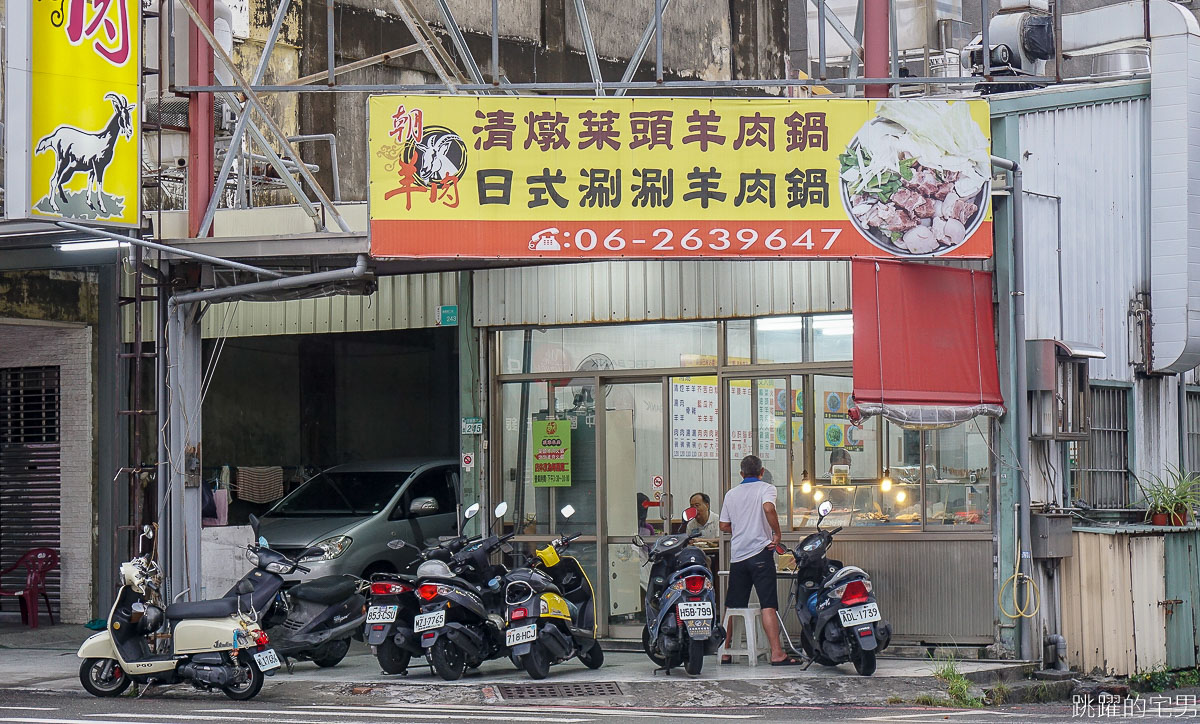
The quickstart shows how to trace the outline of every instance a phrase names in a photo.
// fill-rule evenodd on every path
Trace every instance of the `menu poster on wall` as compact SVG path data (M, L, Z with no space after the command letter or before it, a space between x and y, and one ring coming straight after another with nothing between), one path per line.
M571 423L566 420L533 420L532 427L533 487L570 487L572 483L571 478Z
M853 424L845 423L832 423L826 422L824 435L826 452L838 448L843 448L849 451L863 451L862 431Z
M848 415L847 411L850 405L850 398L852 393L846 392L830 391L825 394L824 403L824 417L828 419L847 419Z
M717 377L676 377L671 379L671 433L673 458L717 459L718 455L717 388Z

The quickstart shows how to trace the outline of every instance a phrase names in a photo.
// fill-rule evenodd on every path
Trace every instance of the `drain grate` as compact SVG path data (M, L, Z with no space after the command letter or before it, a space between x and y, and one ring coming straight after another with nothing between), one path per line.
M599 683L562 683L521 685L507 684L497 684L497 691L504 700L513 700L555 698L569 698L599 696L620 696L622 692L616 682L601 682Z

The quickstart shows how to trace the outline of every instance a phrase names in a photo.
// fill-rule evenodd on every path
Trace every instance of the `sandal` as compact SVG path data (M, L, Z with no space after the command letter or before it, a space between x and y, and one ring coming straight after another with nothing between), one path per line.
M797 658L789 656L782 660L770 662L771 666L794 666L801 665L805 662Z
M720 661L721 664L726 665L733 663L731 655L722 655Z

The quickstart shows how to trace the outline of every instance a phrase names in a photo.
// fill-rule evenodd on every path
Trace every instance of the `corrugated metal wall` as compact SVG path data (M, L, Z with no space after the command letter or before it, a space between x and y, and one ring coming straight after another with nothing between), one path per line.
M434 327L437 306L457 304L458 282L457 272L378 277L378 290L368 297L339 295L325 298L279 302L248 302L215 304L209 309L202 322L203 338L216 338L224 334L234 337L316 333L379 331ZM145 339L154 339L154 304L144 305L143 322L146 327ZM132 309L125 307L125 341L132 340Z
M613 261L481 271L474 274L475 326L549 325L664 320L703 319L849 310L850 306L850 265L843 261Z
M1127 313L1131 299L1141 287L1145 266L1143 250L1148 232L1148 99L1141 99L1023 114L1018 123L1025 190L1061 197L1061 267L1056 243L1057 201L1027 194L1025 201L1025 247L1027 329L1029 338L1059 338L1099 345L1108 358L1090 362L1093 379L1132 381L1127 334ZM1064 317L1060 334L1060 298Z

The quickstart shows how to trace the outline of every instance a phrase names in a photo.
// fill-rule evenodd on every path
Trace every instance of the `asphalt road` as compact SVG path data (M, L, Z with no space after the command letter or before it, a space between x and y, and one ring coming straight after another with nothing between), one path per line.
M1055 724L1102 718L1074 715L1070 704L1004 707L985 711L904 706L880 707L794 707L711 709L606 708L598 702L596 707L560 707L528 704L473 706L421 705L371 701L370 696L322 697L320 702L301 701L302 697L289 694L286 701L261 698L247 703L232 702L221 695L195 692L183 687L156 690L139 699L126 695L117 699L95 699L85 694L45 693L0 689L0 723L45 724L199 724L206 722L247 722L258 724L442 723L487 724L498 721L507 724L616 724L657 722L744 722L762 724L790 722L894 722L898 724L1014 724L1020 722ZM1103 720L1197 719L1195 706L1127 718L1107 716Z

